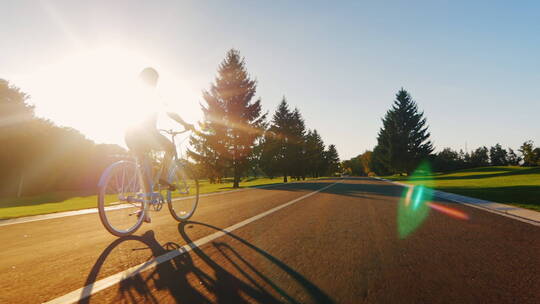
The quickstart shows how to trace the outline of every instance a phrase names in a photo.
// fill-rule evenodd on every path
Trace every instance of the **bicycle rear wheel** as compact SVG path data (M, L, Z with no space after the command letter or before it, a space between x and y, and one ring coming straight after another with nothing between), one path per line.
M175 186L176 190L174 191L167 191L167 200L169 209L172 216L178 221L184 221L188 219L193 215L198 204L199 196L199 184L197 179L181 164L176 164L171 169L169 173L169 183Z
M137 230L141 225L145 215L146 209L146 204L143 199L144 189L140 171L134 162L126 161L120 161L113 164L106 169L101 178L99 183L98 202L98 208L101 221L105 228L112 234L116 236L126 236L131 234Z

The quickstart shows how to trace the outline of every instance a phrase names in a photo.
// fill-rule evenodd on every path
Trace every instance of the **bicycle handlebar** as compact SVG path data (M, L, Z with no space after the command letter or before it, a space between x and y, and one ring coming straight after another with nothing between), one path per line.
M185 133L192 130L189 129L186 129L182 131L175 131L171 129L170 130L160 129L159 130L159 131L165 133L174 137L174 136L179 135Z

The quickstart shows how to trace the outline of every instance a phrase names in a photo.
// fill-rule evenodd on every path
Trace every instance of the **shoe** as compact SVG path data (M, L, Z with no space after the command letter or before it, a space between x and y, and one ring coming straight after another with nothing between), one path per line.
M176 191L177 189L175 185L171 184L167 181L162 179L159 179L159 184L163 186L166 186L167 188L167 190L172 191Z

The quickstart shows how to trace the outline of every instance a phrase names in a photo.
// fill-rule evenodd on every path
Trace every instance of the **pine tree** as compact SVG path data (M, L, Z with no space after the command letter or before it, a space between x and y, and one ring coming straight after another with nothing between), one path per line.
M305 155L307 170L308 174L313 177L317 177L321 176L324 172L325 166L324 159L325 145L317 130L314 129L313 131L308 131L305 137Z
M281 173L278 167L280 159L280 146L278 140L274 134L270 131L266 131L264 136L257 148L260 151L259 156L258 165L262 170L269 178L273 178L277 176Z
M228 134L228 130L227 125L223 122L226 112L224 103L218 98L214 98L212 94L204 91L203 96L206 102L206 106L201 104L203 115L203 121L199 123L200 131L195 131L190 138L190 143L193 150L188 150L188 154L195 160L199 169L200 177L204 176L208 177L211 183L220 183L227 167L227 150L226 145Z
M264 140L261 157L261 166L268 176L273 176L279 173L283 175L284 182L288 182L288 176L292 176L299 179L305 176L305 165L302 161L305 153L304 145L305 123L298 109L290 110L286 99L284 96L281 102L272 118L271 125L265 135Z
M290 126L290 122L292 114L284 96L272 118L271 125L265 134L261 158L261 166L268 176L283 175L284 179L284 182L287 182L288 170L287 165L288 149L288 134Z
M332 175L338 172L340 167L340 161L338 153L335 146L336 145L330 144L324 154L325 158L324 158L326 170L327 175Z
M250 159L256 140L261 136L266 114L261 113L261 100L252 101L256 91L256 81L251 79L246 69L244 60L237 50L232 49L227 53L226 57L219 67L217 76L209 91L205 91L203 95L207 105L201 105L204 116L201 126L202 130L191 137L191 142L194 149L190 154L201 163L220 174L219 170L227 167L232 170L234 188L238 188L241 177L248 168Z
M291 176L297 180L304 179L306 174L305 172L306 168L305 157L306 152L305 149L305 137L306 131L305 122L299 110L295 108L291 115L290 129L289 131L288 154L287 158Z
M392 107L386 114L382 121L383 125L378 134L378 142L377 146L374 150L376 160L382 164L386 169L392 173L410 173L415 169L419 162L429 156L434 149L432 143L429 139L430 135L423 112L420 112L416 103L412 98L409 93L402 88L396 95L396 99Z

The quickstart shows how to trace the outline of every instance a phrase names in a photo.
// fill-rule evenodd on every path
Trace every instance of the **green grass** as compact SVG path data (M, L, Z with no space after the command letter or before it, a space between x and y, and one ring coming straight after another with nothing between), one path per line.
M527 168L521 167L484 167L472 169L464 170L448 173L443 173L420 176L409 177L390 176L385 178L393 180L412 184L423 184L438 190L477 198L496 202L503 203L540 211L540 167Z
M97 207L97 195L89 193L61 192L55 192L42 195L18 198L4 198L0 199L0 219L12 218L33 215L45 214L57 212L77 210ZM200 194L215 192L235 190L232 186L232 179L226 179L220 184L211 184L206 180L200 181ZM271 184L281 183L283 179L279 178L270 179L268 178L246 178L240 184L241 188L246 188L256 186Z

